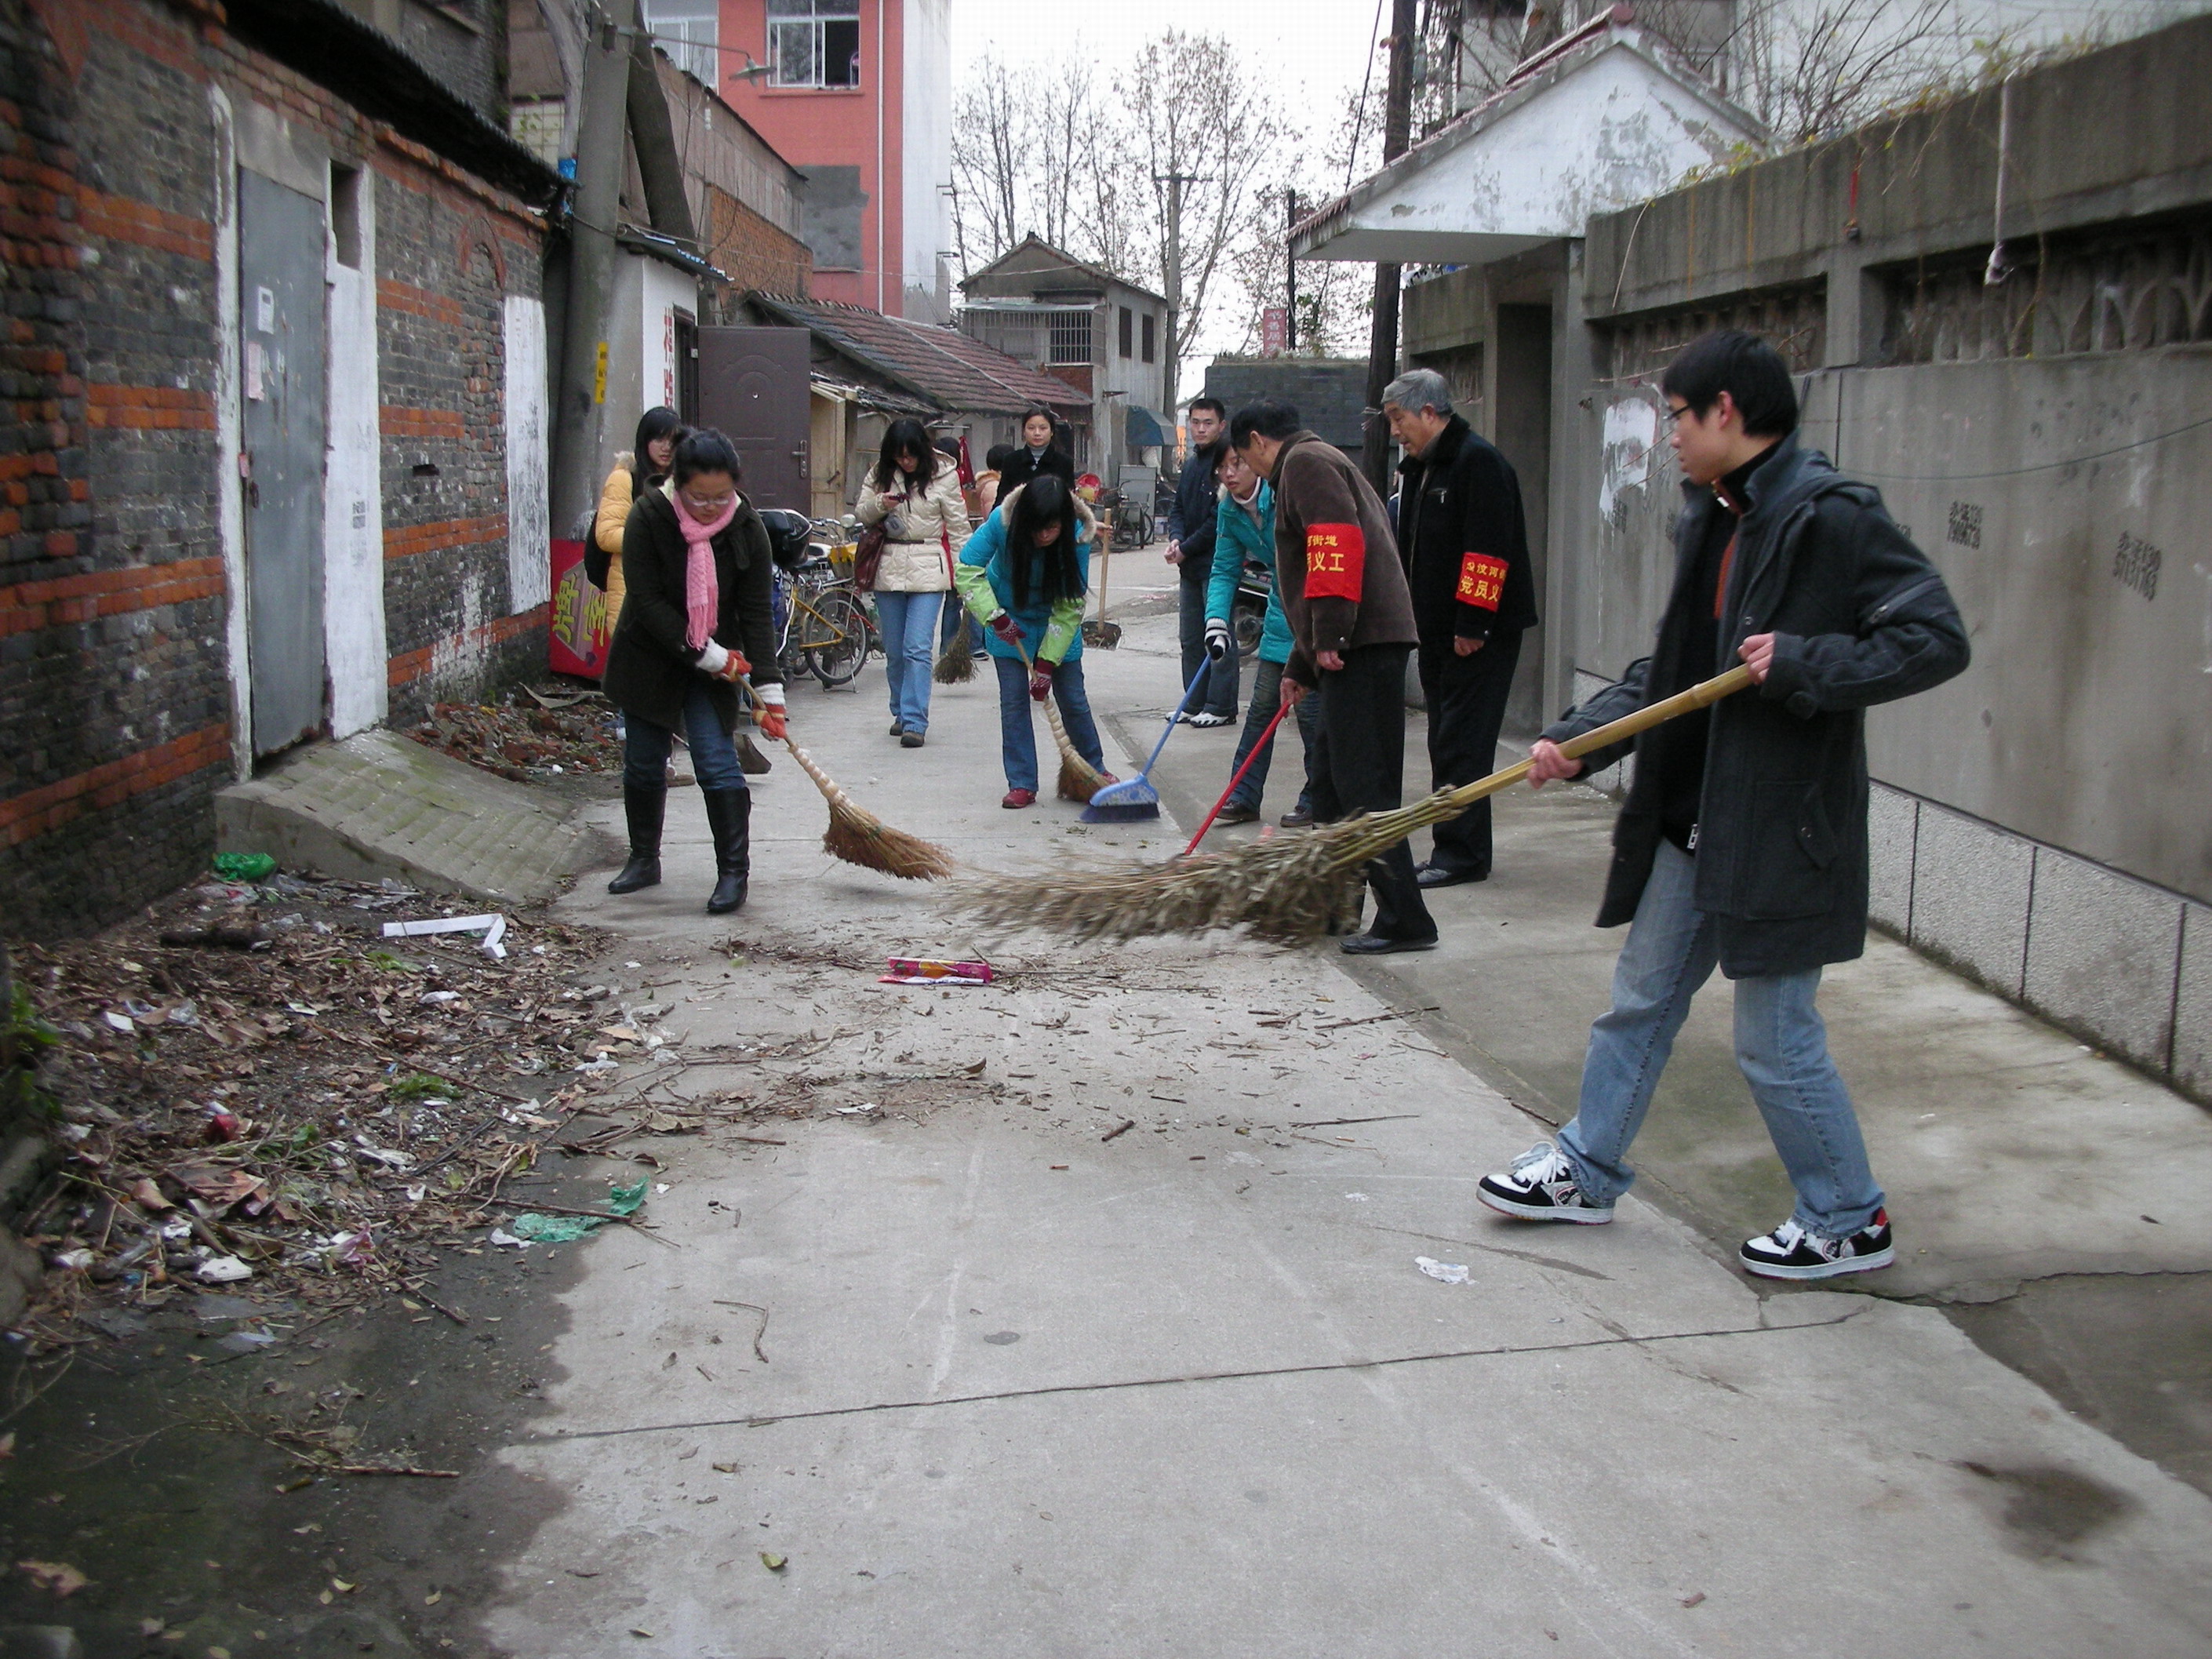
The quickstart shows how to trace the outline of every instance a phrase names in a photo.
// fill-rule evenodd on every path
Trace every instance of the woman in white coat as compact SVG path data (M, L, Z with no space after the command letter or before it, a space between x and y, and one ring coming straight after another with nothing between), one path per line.
M885 434L879 459L865 481L855 509L863 523L885 525L885 540L874 586L877 617L885 647L892 734L907 748L922 747L928 722L938 620L951 585L951 570L970 531L955 468L934 447L918 421L894 421Z

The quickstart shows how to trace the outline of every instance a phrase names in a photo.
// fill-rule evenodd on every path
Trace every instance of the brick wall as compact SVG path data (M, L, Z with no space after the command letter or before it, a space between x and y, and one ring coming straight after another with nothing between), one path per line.
M543 233L528 210L233 40L204 0L0 0L0 933L99 926L201 869L213 843L212 794L234 777L229 630L218 433L217 150L209 90L219 86L236 109L264 105L374 182L377 228L381 476L388 671L394 720L410 717L433 696L473 696L544 660L544 614L508 615L502 331L505 298L538 295Z
M708 222L702 228L705 258L731 279L724 295L731 306L748 290L788 297L806 298L813 259L807 246L719 187L710 184L704 185Z
M540 238L533 224L493 198L426 169L421 153L387 145L376 161L380 384L386 621L392 720L416 718L435 700L470 696L543 660L545 617L538 612L520 624L510 621L504 400L503 297L539 295Z

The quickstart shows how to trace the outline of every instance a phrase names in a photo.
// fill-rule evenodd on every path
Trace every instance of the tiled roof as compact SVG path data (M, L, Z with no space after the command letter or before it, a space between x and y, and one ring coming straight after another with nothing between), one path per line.
M841 303L797 300L755 293L750 298L756 307L811 331L843 353L952 410L1015 413L1040 402L1064 410L1088 408L1091 397L1069 383L1034 370L992 347L957 331Z

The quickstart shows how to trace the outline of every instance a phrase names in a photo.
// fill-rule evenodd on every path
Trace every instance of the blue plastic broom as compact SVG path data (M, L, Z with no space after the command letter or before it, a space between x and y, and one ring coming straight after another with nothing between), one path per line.
M1214 666L1210 658L1202 664L1175 710L1170 713L1163 734L1142 770L1134 778L1103 786L1094 793L1080 816L1085 823L1131 822L1158 817L1160 811L1158 796L1148 776L1181 716Z

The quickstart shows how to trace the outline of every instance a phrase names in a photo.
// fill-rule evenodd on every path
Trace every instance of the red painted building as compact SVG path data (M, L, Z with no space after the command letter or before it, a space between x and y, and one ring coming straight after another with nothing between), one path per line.
M664 46L696 73L711 61L723 95L779 153L806 173L803 234L814 255L814 296L935 322L950 320L949 270L951 106L949 0L647 0L648 22Z

